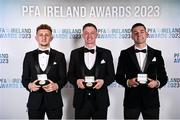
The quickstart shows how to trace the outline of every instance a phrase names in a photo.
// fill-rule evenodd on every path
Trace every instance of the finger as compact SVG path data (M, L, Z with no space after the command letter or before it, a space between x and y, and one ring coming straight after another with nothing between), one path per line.
M47 87L43 86L42 88L45 90L47 90Z
M50 92L50 89L48 88L43 88L46 92Z
M148 87L153 88L153 84L148 84Z
M47 86L42 86L42 88L47 90L49 87L50 86L45 85Z
M99 85L98 82L93 88L93 89L97 89Z
M49 85L45 85L41 87L46 88L49 87L47 86Z
M96 89L97 85L96 85L92 88L95 89Z
M44 91L49 92L51 91L48 89Z
M77 83L78 88L81 88L81 84L79 83Z
M86 88L83 86L78 87L81 89L82 89Z
M32 82L34 83L38 81L40 80L36 80L34 81Z
M84 85L81 83L77 86L82 89L84 88Z
M136 85L132 85L132 87L136 87Z
M85 87L83 83L81 87L83 90Z
M99 89L103 86L99 85L95 88L98 89Z
M51 83L55 83L51 80L47 80Z
M153 88L153 85L148 86L151 88Z
M152 79L148 78L148 79L150 82L153 81Z

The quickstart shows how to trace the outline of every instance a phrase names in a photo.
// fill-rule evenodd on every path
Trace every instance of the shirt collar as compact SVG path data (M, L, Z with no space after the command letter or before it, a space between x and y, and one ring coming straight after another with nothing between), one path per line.
M147 45L143 48L139 48L135 46L134 48L139 50L146 49L147 51Z
M39 48L37 49L39 50L43 50L41 51L49 50L50 52L50 47L45 49Z
M94 49L96 52L96 46L95 46L91 48L86 47L88 46L84 46L85 48L90 49Z

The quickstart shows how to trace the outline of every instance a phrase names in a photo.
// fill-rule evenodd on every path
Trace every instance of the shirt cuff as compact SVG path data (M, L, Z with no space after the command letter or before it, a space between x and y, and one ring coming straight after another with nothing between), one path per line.
M157 79L157 87L155 88L159 88L160 87L160 83Z
M128 84L129 80L129 78L126 83L128 85L126 86L130 88L132 87Z

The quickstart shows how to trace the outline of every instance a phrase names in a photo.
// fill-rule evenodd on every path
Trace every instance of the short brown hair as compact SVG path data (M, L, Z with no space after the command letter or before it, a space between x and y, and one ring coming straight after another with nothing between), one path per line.
M94 24L90 23L86 23L83 27L83 31L86 27L94 27L96 30L97 32L97 28Z
M145 31L146 29L146 28L144 24L140 23L137 23L133 25L131 29L131 33L135 27L140 26L144 27Z
M50 31L52 34L52 29L49 25L45 24L41 24L41 25L37 27L36 31L36 35L37 33L40 29L46 29Z

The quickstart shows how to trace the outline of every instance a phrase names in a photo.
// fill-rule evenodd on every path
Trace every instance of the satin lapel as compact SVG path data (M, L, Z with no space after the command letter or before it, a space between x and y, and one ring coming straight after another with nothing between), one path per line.
M149 47L148 46L148 50L146 64L144 69L144 73L146 71L153 58L153 50Z
M132 60L138 69L140 72L141 70L138 62L134 48L134 46L133 46L128 50L130 51L128 51ZM128 58L127 57L127 59L128 59Z
M50 70L52 65L53 65L53 63L55 60L56 53L51 49L50 51L48 64L46 70L45 69L46 73L47 75L49 71Z
M94 63L95 67L95 77L97 78L99 74L99 71L100 67L99 69L100 60L102 60L102 53L98 47L96 49L96 54L95 65Z
M38 50L35 50L33 53L34 60L35 66L37 73L41 73L41 71L38 59Z

